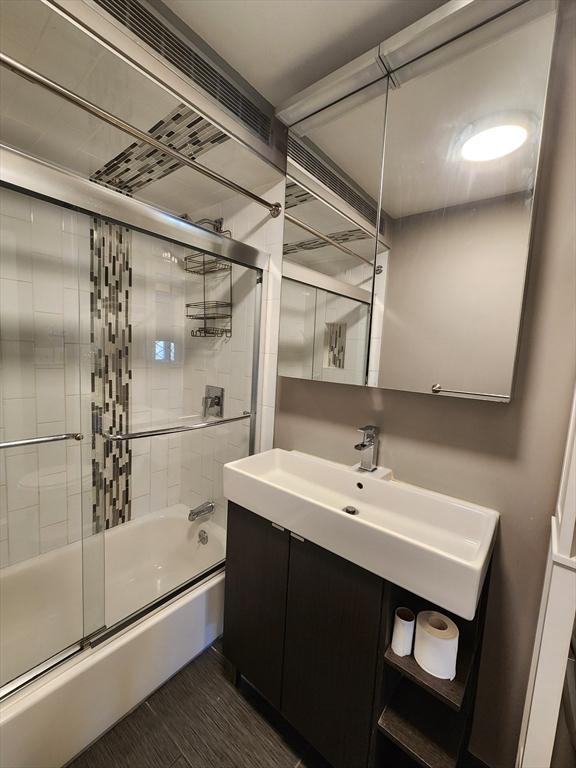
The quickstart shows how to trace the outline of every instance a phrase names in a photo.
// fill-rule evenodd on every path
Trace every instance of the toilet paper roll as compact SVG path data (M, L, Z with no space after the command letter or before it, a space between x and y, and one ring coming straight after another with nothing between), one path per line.
M395 612L395 618L391 646L394 653L399 656L405 656L411 654L414 634L415 620L415 615L410 609L403 607L398 607Z
M414 656L418 664L428 673L438 678L453 680L456 673L456 663L458 647L459 631L457 626L449 617L434 611L423 611L418 614L416 624Z

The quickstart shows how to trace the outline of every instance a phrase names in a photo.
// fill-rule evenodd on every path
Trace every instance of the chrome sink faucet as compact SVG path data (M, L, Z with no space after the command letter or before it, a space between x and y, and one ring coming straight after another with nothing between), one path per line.
M377 469L377 465L379 441L379 427L372 425L364 426L357 430L362 433L363 437L362 441L354 446L355 450L361 451L361 457L359 471L371 472Z

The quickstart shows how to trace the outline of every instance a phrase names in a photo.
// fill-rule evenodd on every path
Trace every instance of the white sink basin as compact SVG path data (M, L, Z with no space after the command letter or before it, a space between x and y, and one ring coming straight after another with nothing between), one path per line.
M275 449L226 464L223 473L224 495L230 500L324 548L468 620L474 618L494 539L499 513L490 509L390 479L380 479L345 466L295 451ZM343 512L345 506L354 506L359 514Z

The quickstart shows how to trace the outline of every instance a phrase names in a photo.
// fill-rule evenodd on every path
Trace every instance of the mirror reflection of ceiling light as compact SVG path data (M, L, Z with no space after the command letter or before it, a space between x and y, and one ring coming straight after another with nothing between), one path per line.
M469 161L480 162L501 158L515 151L524 144L528 136L528 132L526 128L520 125L510 124L496 126L479 131L466 140L461 149L461 154L464 159Z

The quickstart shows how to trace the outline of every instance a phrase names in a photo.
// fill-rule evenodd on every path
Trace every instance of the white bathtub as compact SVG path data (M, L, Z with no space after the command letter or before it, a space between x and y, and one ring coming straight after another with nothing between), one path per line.
M83 636L82 585L82 542L76 542L0 570L0 685L5 683L80 640Z
M191 523L187 519L189 508L183 504L177 504L161 512L154 513L109 530L105 533L105 609L106 625L110 626L224 559L225 555L225 530L209 520ZM199 539L199 531L204 529L208 536L208 543L202 544Z
M94 536L0 570L0 685L5 683L105 625L110 627L225 558L225 531L210 521L190 523L187 518L188 508L180 504L108 530L103 536ZM199 542L199 532L202 528L208 534L208 543Z
M56 768L67 762L221 634L223 610L223 574L217 574L95 648L83 651L0 704L0 765L15 768ZM82 638L84 626L101 623L102 607L97 598L104 596L106 623L108 627L223 559L225 550L225 530L210 521L189 523L185 505L179 505L114 528L105 534L105 577L100 567L99 584L88 584L94 605L84 625L82 593L82 542L74 543L0 571L2 673L7 680ZM102 560L101 537L90 537L95 561ZM198 539L201 528L208 534L208 542L202 545ZM94 562L85 568L87 578Z

